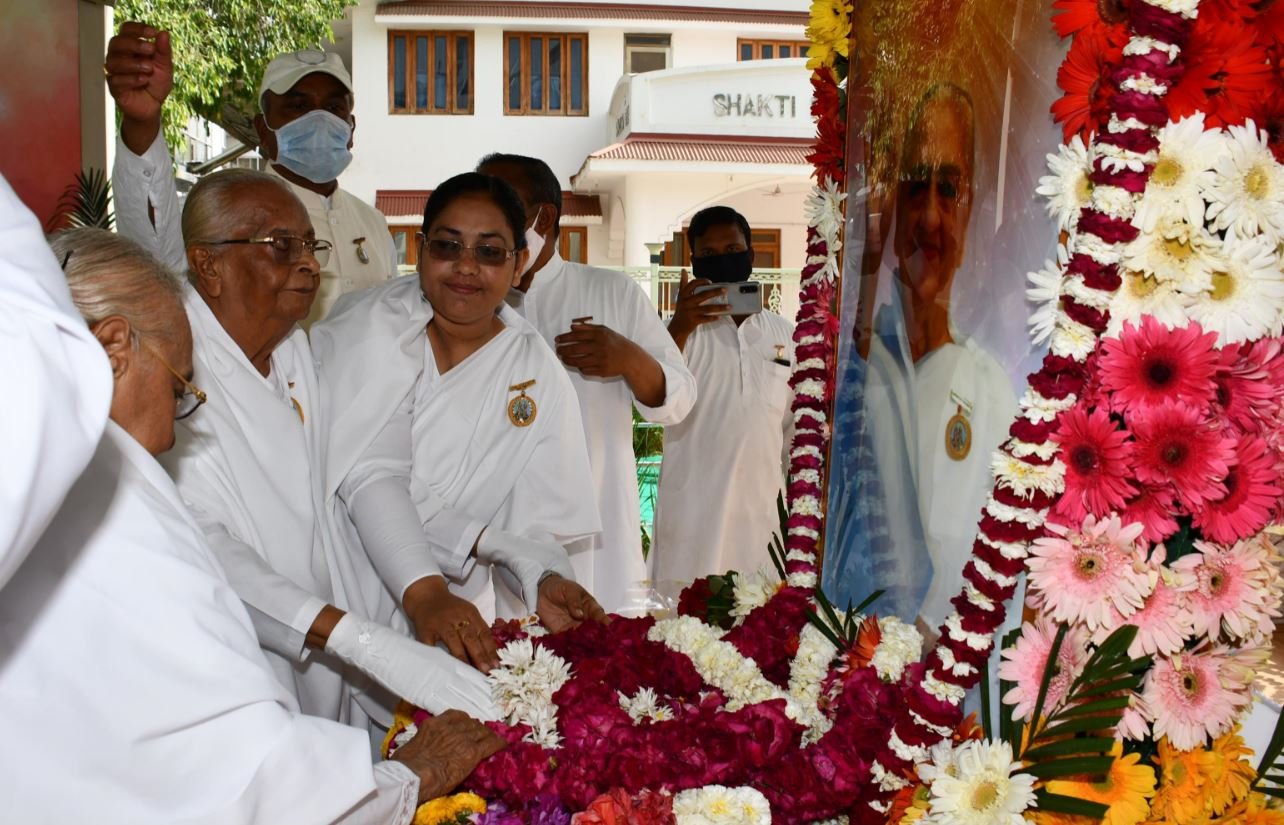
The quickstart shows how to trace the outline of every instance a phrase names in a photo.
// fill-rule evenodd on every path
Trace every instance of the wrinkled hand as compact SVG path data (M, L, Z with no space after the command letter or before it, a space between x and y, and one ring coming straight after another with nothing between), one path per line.
M110 39L104 65L106 70L108 87L125 121L146 122L159 121L161 108L173 88L173 63L169 33L138 22L126 22L121 26L118 34Z
M555 338L556 354L567 367L576 369L586 376L612 378L624 375L639 354L646 355L638 346L625 337L605 326L586 322L572 323L571 330Z
M538 599L540 581L550 572L573 579L573 572L565 548L555 542L535 540L487 527L478 538L476 553L479 561L493 565L499 565L510 573L519 589L527 609L535 609Z
M674 314L668 325L669 333L681 350L692 332L700 326L717 320L730 314L725 289L718 289L697 293L697 288L713 283L707 279L697 279L689 280L685 268L682 272Z
M592 595L576 582L558 575L548 576L540 585L537 612L541 621L550 632L557 632L577 626L587 619L604 624L609 623L609 617Z
M413 583L406 591L403 601L406 613L414 628L416 637L426 645L444 644L452 655L486 673L499 664L497 650L489 627L474 605L448 591L444 579L436 575Z
M420 778L418 797L420 803L448 794L467 778L481 761L507 746L504 739L479 722L459 711L451 710L422 722L415 736L397 749L392 758L406 765Z

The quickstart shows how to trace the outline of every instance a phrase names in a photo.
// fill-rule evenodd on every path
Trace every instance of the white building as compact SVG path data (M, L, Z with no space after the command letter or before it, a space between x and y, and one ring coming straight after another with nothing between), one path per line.
M804 65L807 0L702 0L696 6L670 2L626 3L579 0L504 2L493 0L364 0L336 27L337 47L352 69L355 88L355 158L342 180L344 187L382 209L409 265L426 195L446 177L473 168L483 155L497 151L537 156L550 163L566 192L561 247L566 258L649 273L648 245L669 242L661 263L677 267L689 261L680 234L693 213L716 202L734 206L750 220L764 280L788 279L803 264L805 240L803 205L811 170L805 159L813 136L809 75ZM782 311L793 314L795 290L787 288ZM656 300L664 307L670 296L656 288Z

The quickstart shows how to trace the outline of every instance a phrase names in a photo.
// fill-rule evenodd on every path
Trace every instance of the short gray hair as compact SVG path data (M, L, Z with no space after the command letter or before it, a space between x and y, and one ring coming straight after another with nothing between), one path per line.
M181 222L183 236L186 247L223 239L241 229L250 217L250 213L257 203L236 197L242 189L267 186L280 188L297 201L297 196L283 179L263 172L240 168L229 168L208 175L200 179L187 195Z
M183 315L183 295L180 281L162 264L137 243L112 232L95 228L78 228L61 231L50 238L50 245L65 274L73 302L89 325L113 316L124 317L139 337L170 338L176 331L173 325L174 312Z

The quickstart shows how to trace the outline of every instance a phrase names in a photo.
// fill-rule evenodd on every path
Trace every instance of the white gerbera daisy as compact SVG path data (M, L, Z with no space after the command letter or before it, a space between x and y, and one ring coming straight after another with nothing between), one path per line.
M1187 308L1194 298L1189 294L1178 291L1171 282L1162 281L1135 271L1121 272L1122 283L1111 299L1109 323L1106 332L1107 336L1118 337L1126 321L1139 327L1142 316L1153 316L1170 329L1187 326Z
M1027 300L1035 307L1028 320L1032 341L1036 346L1041 344L1051 336L1054 330L1065 278L1065 266L1067 262L1067 254L1064 246L1057 245L1057 262L1046 260L1043 269L1028 273L1027 278L1029 285L1026 291Z
M1218 332L1220 345L1236 344L1268 335L1278 335L1281 330L1281 312L1284 308L1284 278L1275 247L1263 238L1239 239L1230 236L1223 246L1222 265L1212 274L1210 291L1198 294L1189 310L1190 317L1206 330Z
M1041 177L1036 192L1047 199L1046 208L1049 214L1056 219L1060 230L1070 230L1078 218L1082 208L1088 204L1092 191L1089 175L1091 171L1087 147L1079 135L1075 135L1069 143L1061 145L1056 153L1047 155L1048 166L1052 174Z
M772 820L769 802L761 792L751 787L729 787L717 785L710 785L679 792L673 797L673 812L679 825L770 825Z
M1229 135L1215 161L1213 174L1204 194L1208 202L1207 217L1217 230L1227 230L1241 237L1250 237L1260 233L1268 235L1273 244L1278 244L1284 236L1284 168L1276 162L1268 146L1268 134L1258 129L1250 119L1244 126L1229 126Z
M959 746L954 753L955 775L947 772L935 777L931 784L931 812L921 821L933 825L1024 825L1023 811L1035 804L1033 776L1013 772L1018 766L1013 763L1011 747L1007 742L992 743L973 740Z
M1192 225L1181 219L1169 217L1160 221L1153 231L1143 232L1125 248L1123 255L1124 267L1173 284L1179 291L1197 292L1209 289L1221 242L1200 224Z
M1174 217L1183 219L1191 225L1202 225L1206 206L1200 188L1208 183L1213 163L1220 153L1222 142L1219 131L1205 131L1203 113L1164 126L1158 134L1159 154L1146 185L1144 194L1137 207L1134 224L1146 232L1151 232L1162 218Z

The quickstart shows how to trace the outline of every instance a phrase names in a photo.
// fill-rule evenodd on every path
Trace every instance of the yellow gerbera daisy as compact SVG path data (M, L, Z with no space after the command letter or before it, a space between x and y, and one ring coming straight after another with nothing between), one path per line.
M810 19L806 32L808 38L812 44L809 50L808 68L814 69L824 65L832 65L836 55L846 58L849 54L849 40L851 24L852 5L842 0L813 0L810 12Z
M1097 782L1085 780L1052 780L1047 783L1047 789L1053 793L1108 805L1109 809L1102 821L1104 825L1137 825L1148 817L1150 810L1147 800L1155 795L1156 776L1152 766L1139 764L1140 753L1122 754L1122 743L1116 741L1110 754L1115 759L1103 781Z
M1266 796L1260 793L1253 794L1230 807L1223 818L1218 821L1237 825L1284 825L1284 812L1276 808L1269 807L1270 803Z
M1249 760L1254 752L1245 745L1239 734L1240 726L1236 725L1232 730L1215 740L1211 749L1200 755L1200 766L1205 778L1205 793L1210 812L1218 816L1231 804L1246 797L1255 777L1255 769Z
M474 793L461 793L431 800L420 806L416 811L413 825L447 825L458 820L461 814L485 813L487 807L484 799Z
M1202 747L1187 751L1180 751L1169 743L1166 736L1158 741L1158 753L1155 759L1160 771L1159 788L1152 802L1152 815L1156 819L1182 825L1202 822L1207 819L1203 774L1200 761L1204 751Z

